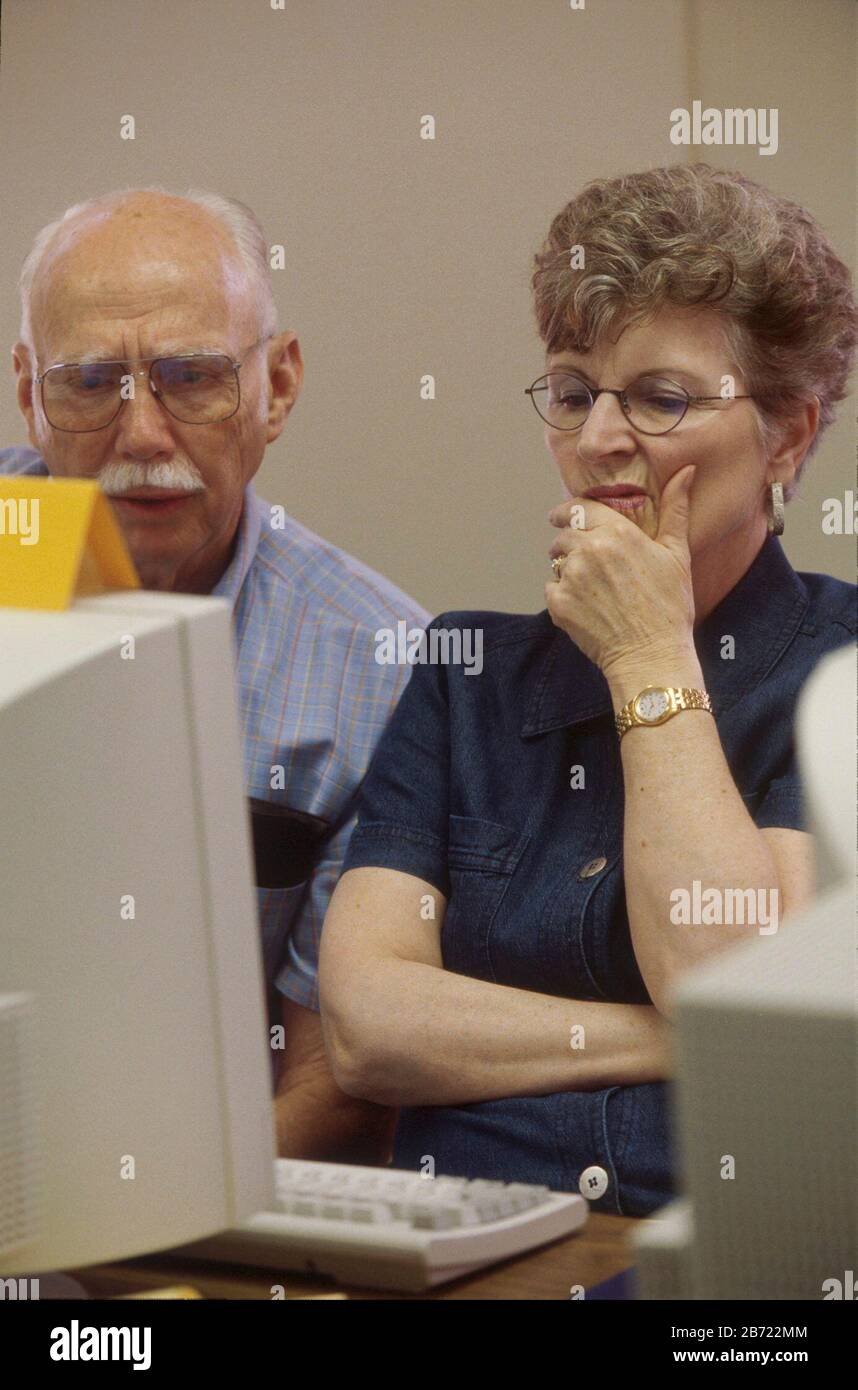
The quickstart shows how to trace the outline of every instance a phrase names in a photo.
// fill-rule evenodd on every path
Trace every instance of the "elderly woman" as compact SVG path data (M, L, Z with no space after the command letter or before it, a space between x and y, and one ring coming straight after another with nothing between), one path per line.
M528 389L569 499L552 511L554 576L545 584L546 610L534 616L476 612L441 615L433 627L483 629L483 669L479 678L456 666L417 665L364 783L358 821L324 927L321 972L323 1023L335 1073L345 1091L401 1110L394 1151L395 1166L580 1190L597 1209L642 1216L670 1199L675 1182L670 1117L672 988L687 969L759 931L765 937L813 892L812 859L792 736L796 695L817 661L856 631L856 590L826 575L795 573L782 550L783 507L846 390L858 329L849 272L807 212L739 175L697 163L591 183L555 217L533 274L537 321L547 354L544 374Z

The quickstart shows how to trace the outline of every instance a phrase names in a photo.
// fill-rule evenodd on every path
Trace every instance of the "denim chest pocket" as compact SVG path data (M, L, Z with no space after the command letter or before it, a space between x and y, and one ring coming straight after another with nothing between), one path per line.
M481 818L450 815L448 823L448 867L451 889L441 935L442 954L445 968L477 978L495 981L489 947L489 940L493 921L530 836L509 826Z
M577 927L581 963L598 997L617 1002L649 1002L649 996L640 972L631 937L622 870L623 865L621 852L614 851L601 870L579 884L583 892Z

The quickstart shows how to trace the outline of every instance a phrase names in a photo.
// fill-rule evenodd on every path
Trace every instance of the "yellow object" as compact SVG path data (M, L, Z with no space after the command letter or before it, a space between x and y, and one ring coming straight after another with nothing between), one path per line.
M190 1286L179 1285L131 1294L116 1296L114 1301L133 1300L195 1299L203 1299L203 1295L197 1290Z
M97 482L74 479L0 476L0 607L60 610L67 608L74 598L117 589L136 589L141 586L119 525Z

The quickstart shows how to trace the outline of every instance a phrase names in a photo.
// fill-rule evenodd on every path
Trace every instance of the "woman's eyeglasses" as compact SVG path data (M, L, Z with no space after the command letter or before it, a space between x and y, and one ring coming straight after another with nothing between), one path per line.
M692 404L717 401L727 405L731 400L753 399L744 395L716 396L692 396L680 385L658 377L641 377L624 389L592 388L578 376L566 371L552 371L539 378L525 390L541 418L554 429L572 431L581 428L600 394L615 394L631 425L642 433L653 435L667 433L679 424Z

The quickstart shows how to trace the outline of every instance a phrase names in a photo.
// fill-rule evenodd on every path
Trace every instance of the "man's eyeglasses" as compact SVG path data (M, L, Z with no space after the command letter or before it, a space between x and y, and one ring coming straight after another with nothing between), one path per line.
M668 432L680 424L691 404L718 401L724 406L733 400L753 399L745 395L719 396L692 396L680 385L659 377L643 376L622 390L607 388L591 388L579 377L569 372L556 370L539 377L526 391L541 418L555 429L573 431L581 428L600 394L615 394L631 425L641 433L655 435Z
M273 336L269 334L253 343L238 362L225 354L210 352L139 359L146 366L134 372L122 361L99 361L88 363L63 363L52 366L34 380L40 389L42 408L51 427L64 432L91 432L106 428L115 420L125 401L133 392L134 377L146 375L151 392L170 414L181 423L204 425L223 422L236 413L240 404L239 370L250 353Z

